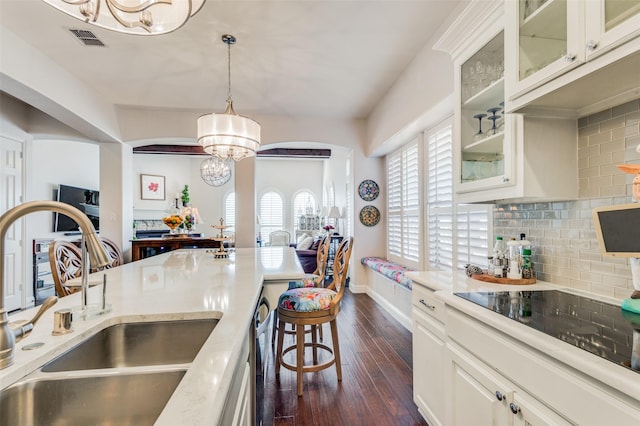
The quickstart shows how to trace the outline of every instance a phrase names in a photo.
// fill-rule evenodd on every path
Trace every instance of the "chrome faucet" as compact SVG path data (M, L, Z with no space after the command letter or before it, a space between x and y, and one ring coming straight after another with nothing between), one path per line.
M95 267L102 267L108 265L111 261L99 239L92 224L86 215L76 208L70 205L55 201L33 201L18 205L7 211L0 218L0 370L8 367L13 364L15 343L20 340L28 334L23 327L24 323L18 323L18 325L9 324L7 311L4 306L4 276L5 236L11 224L21 217L33 212L44 211L49 211L61 213L74 220L79 226L83 234L83 254L87 249L91 263ZM82 270L83 300L86 300L88 286L86 276L88 272L86 265L86 255L82 262ZM36 316L41 315L42 310ZM50 302L49 307L54 304ZM36 321L32 320L31 325Z

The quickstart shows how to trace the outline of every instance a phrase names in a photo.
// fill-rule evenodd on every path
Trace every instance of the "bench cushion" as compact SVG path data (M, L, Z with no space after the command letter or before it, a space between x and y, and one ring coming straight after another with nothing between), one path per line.
M409 289L413 288L411 279L405 276L404 273L413 269L411 269L379 257L365 257L360 260L362 264L390 279Z

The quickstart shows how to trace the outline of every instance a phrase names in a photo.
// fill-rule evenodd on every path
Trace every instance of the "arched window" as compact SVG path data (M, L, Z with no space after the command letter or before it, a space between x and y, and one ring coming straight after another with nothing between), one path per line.
M306 215L315 215L317 206L316 200L314 194L306 190L302 190L297 193L294 197L293 202L293 210L292 215L294 222L294 229L300 229L300 220L301 216Z
M235 192L231 192L226 195L224 202L224 215L225 225L230 226L225 230L231 232L235 232L235 217L236 207L235 196Z
M270 191L263 194L260 200L260 230L262 239L268 243L269 243L269 235L272 231L284 229L283 202L281 195L274 191Z

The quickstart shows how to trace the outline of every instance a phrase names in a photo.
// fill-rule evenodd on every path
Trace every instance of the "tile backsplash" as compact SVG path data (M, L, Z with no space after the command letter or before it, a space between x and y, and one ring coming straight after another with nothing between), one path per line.
M635 151L640 142L640 98L627 103L578 119L578 161L579 199L559 202L499 204L494 207L494 234L509 238L525 233L528 240L532 242L534 266L538 279L618 299L628 297L632 290L631 272L627 259L604 256L600 252L592 219L592 208L599 206L629 203L633 201L631 195L631 185L633 175L623 173L615 165L627 163L640 163L640 154Z

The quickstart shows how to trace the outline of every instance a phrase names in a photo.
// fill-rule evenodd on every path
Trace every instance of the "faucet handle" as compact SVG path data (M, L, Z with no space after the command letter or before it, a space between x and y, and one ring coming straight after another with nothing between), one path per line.
M38 319L44 314L44 312L50 308L57 303L58 299L56 296L51 296L44 301L40 308L33 318L29 321L18 321L10 323L9 326L13 332L15 337L15 341L18 342L29 335Z

